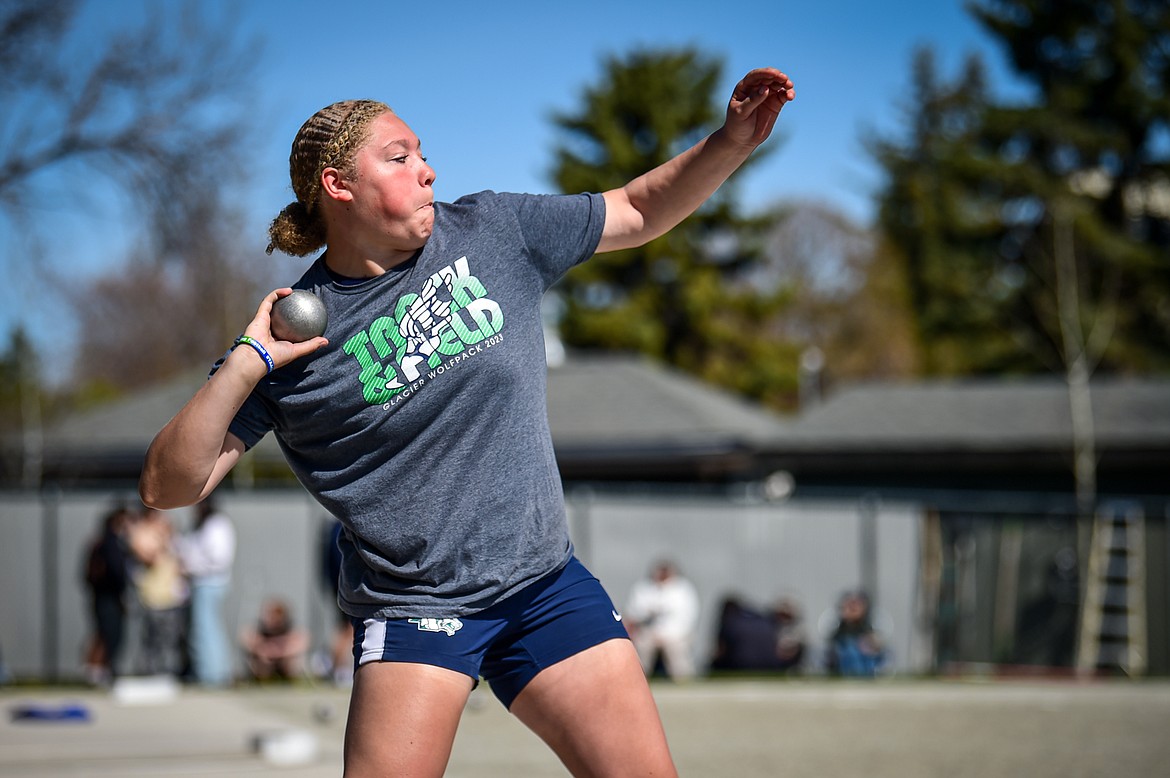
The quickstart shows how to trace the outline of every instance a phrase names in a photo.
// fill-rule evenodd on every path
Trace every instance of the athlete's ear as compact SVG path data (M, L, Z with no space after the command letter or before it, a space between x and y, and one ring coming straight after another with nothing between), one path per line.
M321 172L321 190L325 196L337 201L346 202L352 201L353 195L343 174L337 168L327 167Z

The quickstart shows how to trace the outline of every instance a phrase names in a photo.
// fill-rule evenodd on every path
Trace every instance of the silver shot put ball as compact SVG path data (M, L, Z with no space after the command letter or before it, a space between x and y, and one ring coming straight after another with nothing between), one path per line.
M323 334L327 325L327 312L323 302L314 293L304 290L294 290L292 293L276 301L272 307L271 320L271 331L276 338L292 342L302 342Z

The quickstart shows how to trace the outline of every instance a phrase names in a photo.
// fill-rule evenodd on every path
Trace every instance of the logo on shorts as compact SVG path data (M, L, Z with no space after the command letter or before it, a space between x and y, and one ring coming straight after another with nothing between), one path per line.
M417 625L419 631L434 632L443 632L450 636L454 636L455 633L463 627L463 623L457 618L410 618L409 622Z
M615 621L620 622L622 621L622 615L618 613L615 609L611 609L611 613Z

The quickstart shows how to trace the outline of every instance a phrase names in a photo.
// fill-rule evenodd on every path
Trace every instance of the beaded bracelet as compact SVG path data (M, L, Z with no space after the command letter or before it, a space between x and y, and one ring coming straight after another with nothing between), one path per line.
M233 343L232 349L242 344L250 345L265 362L270 374L275 368L275 364L273 358L262 344L258 341L249 336L241 335Z

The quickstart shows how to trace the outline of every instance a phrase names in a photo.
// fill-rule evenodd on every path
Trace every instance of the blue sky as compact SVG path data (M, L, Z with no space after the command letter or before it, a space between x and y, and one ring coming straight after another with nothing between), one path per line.
M945 74L952 77L968 52L983 52L993 75L1005 73L999 50L956 0L902 0L891 4L855 0L695 2L691 1L495 2L405 3L369 0L332 3L303 0L205 0L217 16L236 5L242 27L260 39L257 121L260 138L249 171L232 171L244 191L259 261L267 261L262 252L268 220L291 199L287 176L288 147L299 125L317 109L338 99L367 96L387 102L416 130L437 173L436 196L447 201L477 190L551 192L548 174L555 139L550 114L577 108L582 90L599 79L603 57L641 47L695 47L726 62L720 94L726 96L743 73L757 66L778 66L795 80L798 99L786 108L780 123L780 148L741 182L742 203L754 211L793 197L824 201L864 224L872 220L877 171L862 149L864 131L896 132L908 89L912 54L917 45L933 45ZM120 257L133 230L121 213L91 213L89 223L62 224L54 256L67 258L75 277L104 272ZM99 24L114 24L141 11L146 0L109 0L89 6ZM19 315L34 324L46 315L20 291L17 305L0 303L3 330Z
M418 133L439 175L436 189L443 200L481 189L549 191L547 172L555 137L549 113L576 108L582 88L597 81L603 56L641 47L694 46L725 61L723 94L751 67L777 66L795 79L798 96L782 118L783 148L745 182L745 205L760 208L782 198L803 197L827 200L861 222L871 219L875 172L859 143L865 128L894 129L908 82L912 52L917 45L934 44L948 75L969 51L998 52L957 0L902 0L896 3L861 2L857 0L693 2L689 0L572 3L530 2L412 4L408 13L394 2L352 2L327 5L348 9L340 19L321 3L268 0L244 4L247 22L257 21L271 34L264 65L266 98L273 98L271 145L261 150L258 191L265 198L287 193L284 170L289 142L302 121L323 105L347 97L372 97L389 103Z

